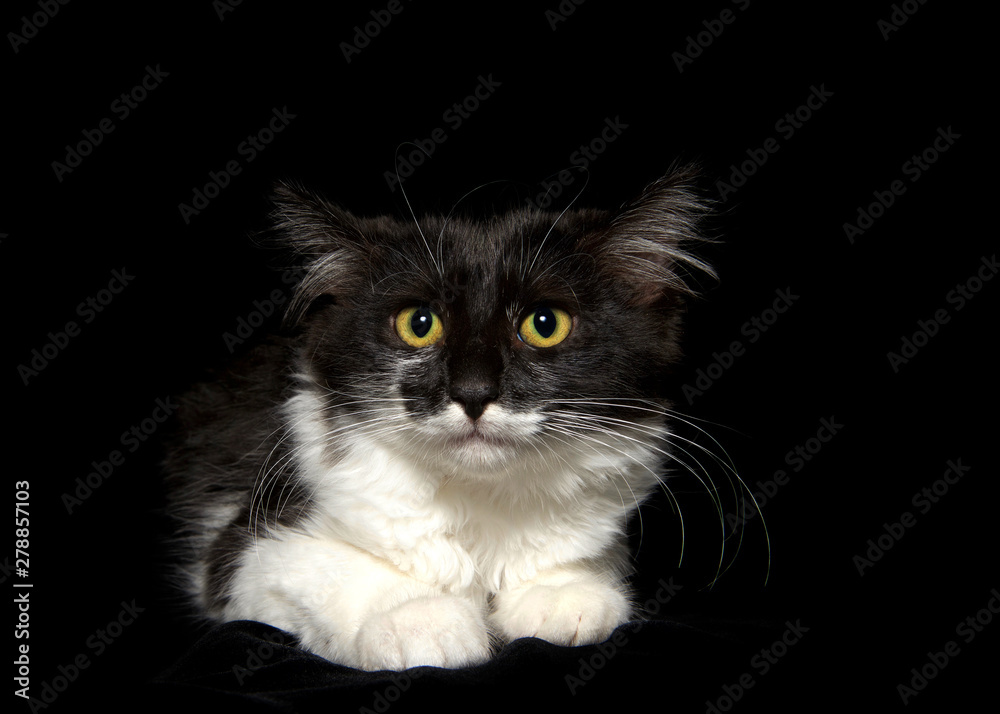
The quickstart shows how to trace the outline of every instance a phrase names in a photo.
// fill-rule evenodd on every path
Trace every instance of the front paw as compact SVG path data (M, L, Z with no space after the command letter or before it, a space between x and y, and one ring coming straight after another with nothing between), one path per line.
M626 597L614 588L599 582L572 581L561 585L539 584L524 586L514 591L498 595L496 609L492 617L499 629L511 640L523 637L537 637L556 644L567 646L585 645L606 640L617 626L627 621L631 609Z
M401 670L419 666L430 666L457 668L481 662L489 658L490 652L487 630L481 614L469 600L450 596L436 596L413 599L386 612L375 615L364 622L358 632L355 640L361 668L368 670Z

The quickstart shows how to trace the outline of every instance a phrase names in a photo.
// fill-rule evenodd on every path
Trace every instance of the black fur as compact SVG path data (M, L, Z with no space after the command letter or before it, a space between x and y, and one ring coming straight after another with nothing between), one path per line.
M214 611L224 605L234 560L255 535L265 538L267 524L295 524L309 509L308 495L296 484L279 407L295 388L295 374L309 373L321 387L329 419L364 409L356 395L385 396L399 389L413 418L441 411L451 400L493 400L512 411L535 410L562 396L610 401L604 405L562 403L559 408L635 421L635 411L620 406L632 398L665 405L665 380L677 359L688 271L708 268L687 253L706 208L693 189L693 171L682 168L649 187L641 196L618 211L570 210L563 214L521 209L476 223L464 218L428 217L419 221L355 217L311 192L284 183L274 195L277 240L295 252L305 271L285 317L286 337L268 339L219 380L201 385L182 401L181 438L165 464L175 495L173 507L189 537L188 562L205 564L204 605ZM533 348L517 337L520 321L540 304L561 308L573 317L573 329L564 342L549 348ZM395 333L394 315L415 303L431 307L444 323L444 339L429 348L411 348ZM231 503L238 513L228 525L204 525L205 510L221 502ZM250 502L253 489L265 473L272 475L258 505Z

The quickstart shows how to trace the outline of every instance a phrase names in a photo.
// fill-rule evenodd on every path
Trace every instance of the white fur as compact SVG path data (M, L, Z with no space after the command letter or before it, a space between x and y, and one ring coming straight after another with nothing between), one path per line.
M541 448L539 415L515 414L490 403L475 427L457 404L421 424L407 416L400 402L379 402L379 422L332 428L322 421L315 387L305 387L287 403L287 416L293 430L295 464L312 503L311 519L293 529L274 527L259 532L253 549L245 553L233 579L224 619L258 619L297 634L306 648L337 662L371 670L429 665L458 668L489 657L488 631L507 639L533 635L559 644L578 645L602 640L631 615L626 591L602 554L623 529L628 516L655 484L656 450L616 434L597 434L597 442L564 437ZM456 442L477 429L492 441Z

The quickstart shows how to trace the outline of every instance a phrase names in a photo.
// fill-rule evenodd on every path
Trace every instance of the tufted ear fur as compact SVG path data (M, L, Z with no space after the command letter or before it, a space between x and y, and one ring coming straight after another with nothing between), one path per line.
M314 302L321 297L335 300L357 289L362 278L366 273L365 267L367 259L375 248L365 236L363 221L316 193L289 182L281 182L276 185L271 196L273 207L271 215L273 240L277 245L294 253L305 274L286 312L285 319L286 325L294 325L304 316Z
M697 169L691 165L673 170L647 187L638 197L622 206L608 221L607 228L596 237L601 258L599 262L632 287L636 303L650 305L685 294L692 295L696 292L689 282L689 276L697 270L715 279L714 269L689 251L693 245L706 240L702 233L702 223L709 211L708 201L701 196L696 187Z

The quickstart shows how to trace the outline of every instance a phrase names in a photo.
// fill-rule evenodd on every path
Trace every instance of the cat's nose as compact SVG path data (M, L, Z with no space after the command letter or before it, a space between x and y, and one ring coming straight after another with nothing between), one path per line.
M453 384L450 393L451 399L461 404L467 415L474 420L479 418L483 413L487 404L497 399L499 392L497 385L493 382L476 380L464 380Z

